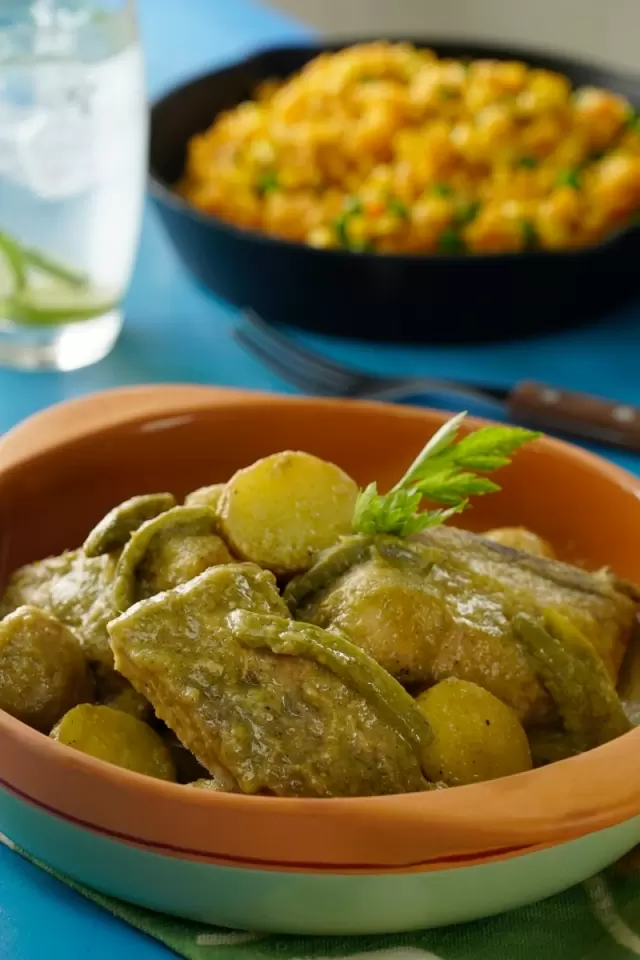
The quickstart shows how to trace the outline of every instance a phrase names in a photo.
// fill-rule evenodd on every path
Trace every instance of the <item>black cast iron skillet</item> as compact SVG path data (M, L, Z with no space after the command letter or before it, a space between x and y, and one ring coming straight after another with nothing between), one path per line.
M640 295L640 225L631 225L595 247L577 251L479 255L396 255L315 249L236 227L193 209L171 189L183 172L188 139L209 127L217 114L251 97L256 85L265 78L289 76L322 51L335 51L358 40L332 44L266 49L242 61L182 85L153 105L150 160L152 192L167 230L185 266L209 289L237 307L250 307L267 319L329 334L366 339L423 342L473 342L519 337L600 319ZM596 85L619 92L640 107L640 79L562 57L523 49L414 38L411 43L432 48L445 57L516 59L566 74L575 86Z

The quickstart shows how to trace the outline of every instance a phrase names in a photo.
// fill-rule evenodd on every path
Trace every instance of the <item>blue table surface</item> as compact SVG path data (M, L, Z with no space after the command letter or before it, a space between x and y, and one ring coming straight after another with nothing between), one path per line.
M149 382L191 382L281 390L288 388L240 350L229 335L234 311L202 292L183 272L151 209L147 208L138 262L127 304L127 321L123 337L110 357L94 367L71 374L28 374L0 371L0 434L28 415L52 403L113 386ZM379 372L430 373L492 383L509 383L520 377L532 377L570 388L591 390L627 402L640 403L640 307L612 317L595 327L527 342L471 347L410 348L312 340L334 356ZM15 960L77 960L90 954L97 960L134 956L139 960L158 960L171 954L158 944L133 931L0 846L0 957ZM180 79L260 45L304 38L308 30L279 14L247 0L139 0L150 93L153 97ZM614 459L635 472L640 472L640 457L620 454Z

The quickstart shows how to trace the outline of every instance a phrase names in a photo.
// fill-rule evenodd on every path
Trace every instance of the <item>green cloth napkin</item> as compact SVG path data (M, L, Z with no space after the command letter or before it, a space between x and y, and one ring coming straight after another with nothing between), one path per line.
M596 877L562 895L500 916L463 925L403 935L323 938L263 935L232 931L154 913L92 891L56 873L31 858L0 834L0 839L17 852L110 913L157 940L187 960L346 960L520 960L625 960L640 955L640 871L622 876L614 871Z

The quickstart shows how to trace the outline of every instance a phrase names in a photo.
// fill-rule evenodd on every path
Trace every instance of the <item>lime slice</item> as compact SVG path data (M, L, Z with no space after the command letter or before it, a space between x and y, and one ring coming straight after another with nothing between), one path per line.
M11 298L25 286L25 272L24 263L19 246L6 234L0 233L0 300Z
M71 286L78 287L87 287L89 283L89 277L84 273L68 265L44 255L40 251L22 246L21 251L23 259L25 265Z
M16 291L14 295L0 303L0 313L15 323L33 326L51 326L85 321L102 315L115 308L119 302L112 292L95 287L75 288L63 283L51 283L25 288Z

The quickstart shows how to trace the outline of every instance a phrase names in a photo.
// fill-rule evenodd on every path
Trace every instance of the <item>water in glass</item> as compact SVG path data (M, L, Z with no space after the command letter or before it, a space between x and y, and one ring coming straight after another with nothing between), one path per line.
M2 0L0 7L0 364L24 368L74 369L102 359L114 345L122 325L122 299L129 283L137 246L145 184L148 125L142 60L132 0Z

